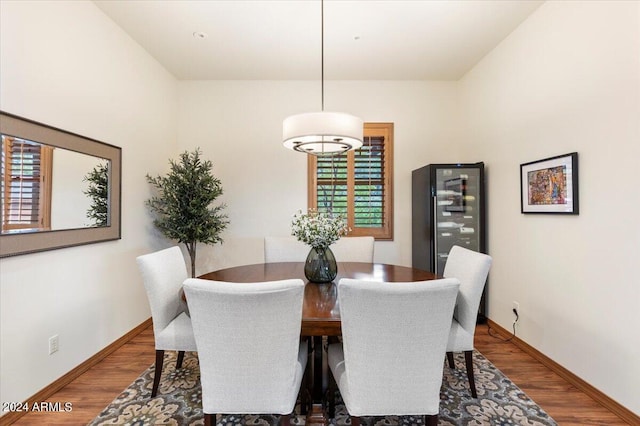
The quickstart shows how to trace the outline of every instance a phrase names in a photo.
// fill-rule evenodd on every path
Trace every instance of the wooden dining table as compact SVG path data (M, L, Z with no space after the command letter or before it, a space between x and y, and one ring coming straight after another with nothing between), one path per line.
M312 377L312 403L307 415L306 424L313 426L328 424L327 414L323 403L324 395L328 382L328 373L323 348L323 338L331 338L341 335L341 324L337 293L337 284L341 278L349 278L382 282L409 282L433 280L437 278L434 273L410 267L378 263L338 262L338 274L333 282L321 284L308 282L304 273L304 262L285 262L283 263L265 263L239 266L219 270L203 274L198 278L219 281L243 283L271 281L298 278L306 282L305 286L302 317L301 335L313 339L313 353L311 373Z

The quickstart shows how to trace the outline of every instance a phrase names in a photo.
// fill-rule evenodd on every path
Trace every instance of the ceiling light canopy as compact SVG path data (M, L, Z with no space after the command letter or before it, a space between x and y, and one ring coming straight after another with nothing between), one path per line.
M296 151L321 156L337 155L347 151L360 148L363 143L363 120L350 114L324 111L324 2L321 0L321 104L322 108L321 112L304 113L291 116L283 120L283 143L285 147Z

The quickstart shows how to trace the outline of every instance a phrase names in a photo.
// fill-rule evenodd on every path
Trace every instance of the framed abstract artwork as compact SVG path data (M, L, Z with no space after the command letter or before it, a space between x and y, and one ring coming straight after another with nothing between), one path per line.
M520 165L521 175L521 213L525 213L579 214L578 185L578 152L571 153L526 163Z

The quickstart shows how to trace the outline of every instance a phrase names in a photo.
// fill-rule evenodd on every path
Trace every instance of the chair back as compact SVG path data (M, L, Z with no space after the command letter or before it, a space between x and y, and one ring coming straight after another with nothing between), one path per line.
M264 242L264 251L265 263L284 262L304 262L309 254L310 248L305 244L297 240L295 237L290 236L288 237L265 237Z
M176 246L137 257L137 264L142 276L150 306L155 337L160 334L174 318L184 311L184 306L180 301L180 290L184 281L188 276L185 262L181 250Z
M195 279L189 279L183 284L191 315L200 366L203 409L205 413L232 413L236 414L259 413L288 414L293 410L302 374L301 369L297 372L304 289L304 281L297 279L255 283L234 283Z
M363 237L343 237L333 244L330 247L335 257L337 262L365 262L372 263L374 256L374 238L369 236L365 236Z
M488 255L471 250L458 246L453 246L449 253L443 274L447 278L457 278L461 283L459 292L456 303L455 318L463 329L473 337L475 330L479 305L486 281L492 262L492 258Z
M351 279L341 279L338 285L338 295L342 325L345 374L347 378L350 404L347 408L351 415L424 414L438 414L446 346L456 296L460 284L457 279L445 279L417 282L400 283L370 282Z

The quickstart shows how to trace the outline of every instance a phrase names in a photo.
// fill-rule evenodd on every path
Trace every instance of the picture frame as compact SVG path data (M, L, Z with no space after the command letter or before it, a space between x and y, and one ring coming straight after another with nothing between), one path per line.
M52 160L54 169L62 171L57 178L50 179L51 187L48 191L55 194L59 198L67 194L82 193L82 181L71 179L64 180L63 177L78 177L73 171L81 170L81 166L75 169L69 165L84 165L87 160L91 163L97 159L107 161L108 179L107 199L108 205L108 221L105 225L87 226L81 222L70 224L58 220L64 226L43 229L37 228L14 231L0 230L0 258L27 254L88 244L117 240L121 239L121 202L122 148L15 115L0 111L0 137L19 139L35 145L48 146L56 150ZM51 215L66 218L70 212L74 214L73 208L78 204L72 202L59 202L57 211L52 211ZM58 162L60 158L68 159L61 166ZM4 168L2 178L5 179ZM70 183L78 184L70 187ZM83 170L87 172L92 169Z
M566 154L525 163L520 165L521 195L521 214L562 214L579 215L578 182L578 152L573 152Z

